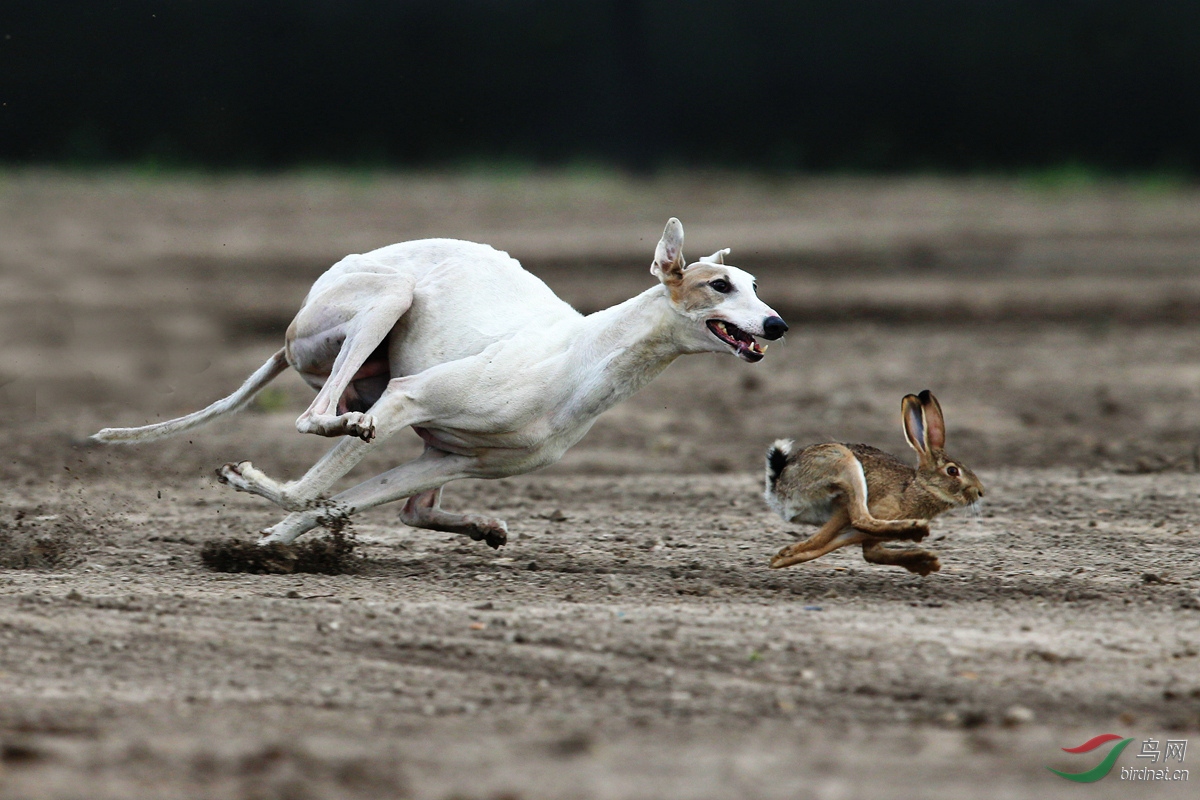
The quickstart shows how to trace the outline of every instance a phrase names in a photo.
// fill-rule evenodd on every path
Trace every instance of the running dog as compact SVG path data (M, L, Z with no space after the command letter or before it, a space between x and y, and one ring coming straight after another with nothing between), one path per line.
M463 534L497 548L507 541L507 525L502 519L449 513L440 507L442 486L463 478L501 478L529 472L554 463L589 430L599 414L634 394L682 354L726 351L750 363L762 360L766 348L754 338L779 339L789 328L782 318L758 298L755 277L724 262L727 248L688 266L682 252L684 231L674 217L666 225L649 270L660 283L624 303L584 317L507 254L481 244L440 238L406 242L343 258L316 281L286 334L284 345L233 394L185 417L136 428L105 428L92 437L99 442L139 443L178 434L245 407L268 383L291 366L318 394L296 423L298 432L343 438L298 480L281 483L247 462L228 463L216 471L220 481L238 490L258 494L292 513L262 533L261 544L290 542L322 523L407 497L400 519L409 526ZM426 442L421 456L327 499L324 494L374 447L409 426Z

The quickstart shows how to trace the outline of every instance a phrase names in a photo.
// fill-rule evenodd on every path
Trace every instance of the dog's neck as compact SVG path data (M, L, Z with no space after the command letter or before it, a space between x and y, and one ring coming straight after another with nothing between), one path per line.
M567 412L574 415L595 416L631 396L656 377L679 356L689 351L682 335L685 326L693 324L674 311L667 290L661 285L651 288L627 301L584 317L581 328L568 350L573 373L579 377L579 388Z

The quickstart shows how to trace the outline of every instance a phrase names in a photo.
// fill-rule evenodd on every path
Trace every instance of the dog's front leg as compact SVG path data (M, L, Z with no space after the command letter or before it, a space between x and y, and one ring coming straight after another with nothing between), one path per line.
M279 523L263 532L264 536L258 544L282 543L287 545L304 533L317 527L330 517L345 517L385 503L434 491L448 482L468 476L467 468L473 460L467 457L447 454L427 449L421 457L361 483L310 509L291 514Z
M312 508L329 488L355 466L375 445L356 438L348 438L339 442L298 480L284 484L271 478L247 461L226 464L217 471L217 480L238 490L257 494L290 511L299 511ZM425 421L426 417L407 390L414 384L415 377L393 379L378 402L371 409L375 414L378 441L382 442L404 428Z
M296 497L289 484L282 484L268 476L247 460L236 463L227 463L216 471L218 481L237 490L259 495L288 510L299 510L306 507L306 503Z

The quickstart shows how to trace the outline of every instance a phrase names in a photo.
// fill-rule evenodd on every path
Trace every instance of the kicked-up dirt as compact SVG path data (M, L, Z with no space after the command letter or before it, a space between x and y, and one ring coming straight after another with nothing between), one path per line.
M644 182L585 176L214 179L168 180L11 172L0 181L0 388L7 412L0 426L0 798L705 798L1193 797L1198 779L1129 783L1130 768L1192 769L1200 733L1200 352L1200 192L1131 186L1042 187L986 181L815 181L773 184L727 175L675 176ZM336 538L314 533L305 551L266 555L245 573L242 544L281 515L265 501L216 484L214 467L247 458L274 476L298 477L331 443L293 431L311 392L292 374L279 378L249 411L176 439L134 448L87 446L85 436L104 425L131 425L192 411L227 393L273 352L313 278L343 254L425 235L455 235L505 247L581 310L598 309L649 287L651 249L669 215L683 219L691 258L727 246L793 328L756 366L720 356L685 356L635 398L607 413L558 466L514 479L450 485L444 505L505 517L511 541L499 551L457 536L404 528L392 506L361 515ZM767 569L769 555L809 531L774 518L761 500L761 456L772 439L865 441L909 458L899 425L901 395L933 388L946 411L949 451L976 470L989 489L982 514L939 517L925 545L939 551L943 570L927 577L866 564L853 548L786 570ZM1107 777L1083 789L1049 771L1086 772L1108 752L1063 753L1103 732L1133 739ZM346 480L353 481L417 455L421 442L407 434L383 445ZM1148 741L1191 741L1183 759L1139 758Z

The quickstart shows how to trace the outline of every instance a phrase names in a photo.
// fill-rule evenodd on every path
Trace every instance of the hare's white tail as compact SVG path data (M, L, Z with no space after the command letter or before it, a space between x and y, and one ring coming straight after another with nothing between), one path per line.
M768 450L766 457L766 491L772 494L780 476L787 464L788 458L792 451L794 444L792 440L779 439Z
M269 383L288 368L284 349L281 348L261 367L250 376L237 391L201 410L179 418L135 428L106 428L89 437L94 441L105 443L135 443L155 440L167 437L204 425L216 417L235 412L243 408Z

